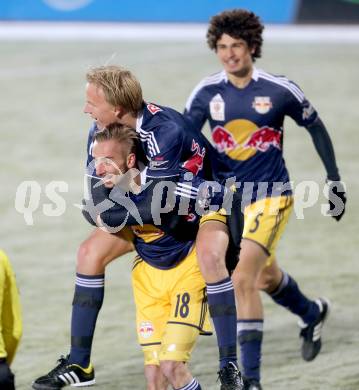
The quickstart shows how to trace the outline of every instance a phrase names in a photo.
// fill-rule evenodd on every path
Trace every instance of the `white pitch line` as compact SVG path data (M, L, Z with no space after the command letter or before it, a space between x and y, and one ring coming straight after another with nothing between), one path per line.
M0 40L7 41L16 41L20 40L33 41L177 41L202 41L205 39L207 24L176 23L172 24L168 23L86 23L60 22L0 22ZM295 25L269 25L265 27L264 36L265 40L271 42L332 42L355 43L359 42L359 26L319 25L315 26Z

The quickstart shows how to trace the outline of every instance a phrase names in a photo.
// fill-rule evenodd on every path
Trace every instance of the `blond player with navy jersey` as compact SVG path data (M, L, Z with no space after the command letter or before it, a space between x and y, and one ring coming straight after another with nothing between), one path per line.
M135 129L139 135L142 147L146 155L147 177L151 183L149 188L168 181L175 183L179 192L195 197L197 192L188 191L188 184L182 185L180 178L186 173L205 178L207 173L216 173L221 169L217 165L215 171L211 172L211 167L220 156L208 152L211 147L203 135L191 129L191 123L173 109L144 101L140 84L130 71L119 67L110 65L91 69L87 74L85 113L91 116L95 123L89 132L88 153L90 163L95 133L114 123L124 125ZM92 343L98 314L103 302L105 279L105 269L107 264L130 249L121 232L109 234L97 227L88 239L81 245L78 254L76 282L72 312L71 337L71 349L68 358L60 359L58 367L34 381L33 387L38 390L44 390L54 386L63 387L70 384L73 379L77 386L85 386L94 384L95 378L94 369L90 361ZM238 248L241 235L240 229L233 234L233 213L226 218L228 223L213 218L201 223L196 238L196 251L199 267L206 283L209 311L214 323L219 351L219 377L222 390L242 390L242 382L237 363L235 296L232 281L227 270L225 260L228 247L235 235L238 239L234 248ZM119 209L115 212L111 209L101 212L101 218L108 226L118 227L117 218L122 216ZM59 377L73 372L77 373L77 378L67 378L66 383ZM147 214L152 210L148 207Z
M199 334L210 334L205 282L197 265L194 234L191 239L180 240L151 224L135 225L128 228L133 234L133 244L138 254L133 264L132 281L136 307L137 329L138 340L143 350L147 385L147 390L163 390L168 388L167 382L175 389L188 390L200 390L201 386L191 374L187 363ZM123 174L132 170L138 173L133 179L133 183L138 191L145 185L148 168L138 161L136 155L139 149L135 130L115 124L96 134L93 150L97 174L109 189L113 189L123 181ZM133 192L128 186L128 196L134 199L140 195Z
M299 86L283 76L276 76L254 67L255 60L261 56L263 26L256 15L249 11L237 9L219 14L211 19L207 34L208 45L215 53L223 66L223 70L202 80L193 91L186 104L185 115L199 131L207 120L211 129L213 142L235 174L238 188L243 194L245 223L239 263L232 277L238 302L237 313L238 318L237 331L245 380L245 389L260 389L260 367L263 326L263 311L258 286L265 290L275 301L301 318L302 356L307 362L315 358L321 347L321 328L328 314L328 303L323 299L312 301L302 294L293 278L278 267L275 250L287 222L293 206L292 190L289 183L289 177L283 157L283 126L285 117L289 116L300 126L305 127L311 136L315 147L324 165L330 185L330 213L337 221L343 216L346 198L343 185L340 181L332 144L327 131L316 110L306 98Z

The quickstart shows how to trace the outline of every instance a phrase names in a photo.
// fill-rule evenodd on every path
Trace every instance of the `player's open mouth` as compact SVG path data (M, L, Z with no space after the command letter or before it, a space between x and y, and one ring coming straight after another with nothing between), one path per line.
M231 60L226 61L226 64L230 66L233 66L238 65L239 61L237 60L229 59Z

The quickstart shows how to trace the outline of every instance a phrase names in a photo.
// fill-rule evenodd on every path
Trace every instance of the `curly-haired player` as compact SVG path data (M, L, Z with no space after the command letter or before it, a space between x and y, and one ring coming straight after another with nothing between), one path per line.
M210 48L215 51L224 69L204 79L197 85L187 101L185 113L199 131L208 119L211 128L213 141L236 175L236 180L245 201L245 223L239 263L232 276L238 302L237 313L238 321L237 332L240 348L246 389L261 389L260 375L261 348L263 332L263 311L259 288L267 292L274 301L300 317L302 324L302 358L307 361L313 360L321 349L321 328L328 314L328 303L325 299L310 300L301 292L295 280L278 266L275 252L277 244L284 230L293 206L292 192L282 150L284 117L289 116L300 126L305 127L311 136L315 147L324 165L331 190L329 198L330 214L338 221L343 214L346 199L343 185L340 179L331 140L325 127L318 114L297 85L283 76L275 76L254 67L255 60L261 56L263 24L255 14L246 10L236 9L219 13L211 19L207 34L207 41Z

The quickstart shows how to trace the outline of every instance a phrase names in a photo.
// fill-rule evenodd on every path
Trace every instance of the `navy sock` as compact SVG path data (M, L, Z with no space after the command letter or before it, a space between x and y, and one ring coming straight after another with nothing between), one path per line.
M69 360L69 364L77 364L85 368L89 366L91 352L92 342L96 324L97 317L102 305L104 296L104 275L85 275L77 274L73 303L71 329L71 348Z
M237 330L238 342L240 346L241 356L241 362L243 370L243 375L247 378L252 378L260 381L261 348L262 347L263 331L263 319L250 319L246 320L237 320Z
M207 290L209 310L215 328L219 352L220 368L222 368L230 362L237 364L236 328L236 311L234 291L232 282L230 277L216 283L207 283Z
M191 382L184 386L176 390L202 390L201 386L195 378L193 378Z
M307 324L312 322L317 319L320 313L318 305L313 301L308 299L300 290L295 280L289 275L286 272L282 271L283 276L280 284L270 295L275 302L280 305L286 308L291 312L297 315L301 318L303 322Z

